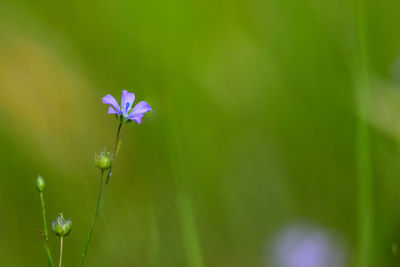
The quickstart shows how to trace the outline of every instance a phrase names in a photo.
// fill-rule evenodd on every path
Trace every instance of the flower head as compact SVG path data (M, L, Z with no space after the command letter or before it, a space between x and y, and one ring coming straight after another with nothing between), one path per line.
M113 96L109 94L103 97L102 100L103 103L109 105L108 114L116 114L122 123L127 122L131 120L136 122L140 125L143 115L147 112L152 110L151 106L148 103L144 101L139 102L134 108L133 103L135 99L134 93L131 93L126 90L122 90L121 105L120 107L117 102Z
M271 266L284 267L341 267L345 265L345 251L342 243L329 232L327 230L310 225L304 224L296 224L285 228L278 233L271 245L271 252L268 256Z

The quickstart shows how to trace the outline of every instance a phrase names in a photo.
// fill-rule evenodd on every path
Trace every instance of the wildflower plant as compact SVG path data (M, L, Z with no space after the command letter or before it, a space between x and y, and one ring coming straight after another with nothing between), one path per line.
M105 151L95 154L94 163L96 167L100 170L99 191L96 208L84 245L79 266L83 266L84 261L92 238L99 214L101 213L107 186L112 173L112 169L116 159L122 143L120 139L120 134L122 126L133 121L140 125L145 113L152 110L151 106L146 101L141 101L133 107L135 98L135 94L123 89L120 105L112 95L108 94L101 99L104 104L109 105L108 114L114 114L118 122L115 144L112 152ZM45 251L49 267L53 267L54 265L48 243L49 243L48 234L44 193L46 185L44 179L39 175L36 181L36 187L39 192L43 221L43 230L40 231L43 237ZM63 242L65 237L71 232L72 222L70 218L66 220L61 212L52 224L53 233L60 238L59 267L62 267Z

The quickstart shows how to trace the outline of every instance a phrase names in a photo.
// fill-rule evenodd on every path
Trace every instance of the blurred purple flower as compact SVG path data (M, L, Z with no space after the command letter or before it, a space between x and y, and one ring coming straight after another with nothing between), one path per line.
M121 100L121 108L113 96L109 94L103 97L102 100L103 103L109 105L108 114L116 114L117 116L121 116L126 120L131 120L136 122L140 125L143 115L147 112L152 110L151 106L147 102L143 101L139 102L132 110L132 105L135 99L134 93L130 93L126 90L123 90Z
M344 267L344 250L342 245L326 231L321 229L305 225L292 225L278 234L271 244L271 252L268 256L268 260L272 262L270 266L277 267Z

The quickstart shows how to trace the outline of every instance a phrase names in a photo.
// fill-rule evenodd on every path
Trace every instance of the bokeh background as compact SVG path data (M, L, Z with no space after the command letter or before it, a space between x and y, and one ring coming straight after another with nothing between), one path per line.
M87 258L86 266L178 266L201 267L211 266L328 267L400 266L398 247L400 243L400 90L400 29L398 25L400 2L395 0L304 0L246 0L94 1L0 0L0 160L1 171L0 202L0 266L47 266L41 236L35 230L42 226L38 195L34 184L39 172L47 182L46 194L48 219L52 221L60 211L73 220L73 231L65 240L64 266L77 266L86 234L95 208L98 186L98 173L93 164L94 153L113 146L117 123L100 101L103 96L110 93L118 99L123 89L134 91L137 101L145 100L154 107L139 126L133 122L122 129L123 145L109 185L104 205ZM51 235L51 247L55 260L58 255L58 240Z

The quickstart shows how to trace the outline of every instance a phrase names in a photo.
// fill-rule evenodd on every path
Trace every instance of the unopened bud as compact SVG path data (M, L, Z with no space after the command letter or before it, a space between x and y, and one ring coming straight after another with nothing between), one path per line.
M110 168L112 160L112 154L108 152L101 152L100 154L96 155L95 156L95 165L101 170L106 170Z
M44 192L46 184L45 183L44 179L39 175L38 176L36 182L36 186L38 191L40 192Z
M70 232L71 231L72 223L71 219L65 220L62 213L60 213L56 219L52 224L52 229L54 234L61 237L67 236Z

